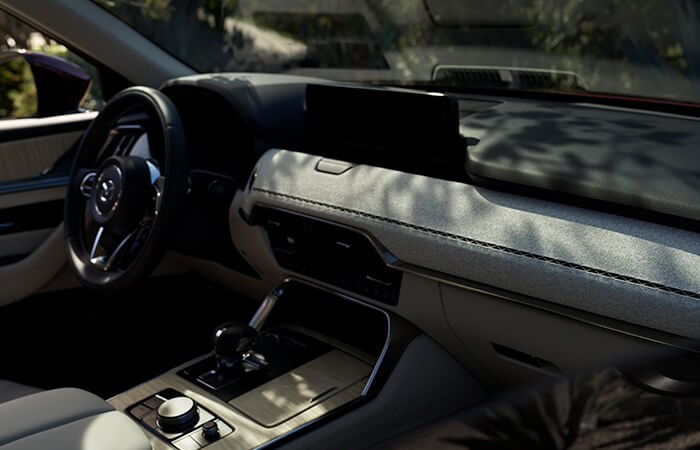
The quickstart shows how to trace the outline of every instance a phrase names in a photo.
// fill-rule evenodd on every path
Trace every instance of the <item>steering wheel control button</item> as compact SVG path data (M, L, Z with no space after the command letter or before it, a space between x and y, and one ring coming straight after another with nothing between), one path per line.
M160 405L157 410L157 421L158 425L163 431L173 433L181 432L196 425L199 418L198 410L194 401L187 397L181 396L169 399Z

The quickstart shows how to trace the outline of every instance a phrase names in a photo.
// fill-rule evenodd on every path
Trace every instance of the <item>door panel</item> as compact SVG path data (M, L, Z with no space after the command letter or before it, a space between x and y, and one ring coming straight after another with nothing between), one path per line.
M64 181L63 186L35 189L30 188L31 184L27 183L16 183L20 187L24 187L24 190L20 189L8 193L2 191L3 188L0 184L0 211L24 205L29 205L44 202L59 200L63 200L66 190Z
M62 222L63 218L63 199L50 200L42 199L42 201L37 203L25 204L0 210L0 237L16 233L22 233L42 229L54 228ZM0 254L4 250L0 248Z
M32 295L54 278L67 263L67 259L64 245L63 228L59 226L51 232L49 236L30 254L17 262L0 267L0 307Z
M23 259L34 251L42 242L46 240L53 230L51 229L41 229L15 233L5 236L0 235L0 266L8 265Z
M0 143L0 183L3 183L36 176L40 176L44 172L50 170L54 165L82 136L82 130L47 136L43 136Z
M47 118L9 120L0 124L0 306L25 298L37 292L60 274L67 265L62 226L64 195L74 151L83 133L97 113L81 113Z

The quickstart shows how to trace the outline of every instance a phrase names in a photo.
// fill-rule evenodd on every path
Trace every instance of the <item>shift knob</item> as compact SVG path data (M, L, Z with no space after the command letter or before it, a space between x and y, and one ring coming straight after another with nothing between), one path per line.
M247 351L251 348L256 341L258 336L258 331L246 324L235 322L230 322L221 325L215 330L212 339L212 345L218 363L230 367Z

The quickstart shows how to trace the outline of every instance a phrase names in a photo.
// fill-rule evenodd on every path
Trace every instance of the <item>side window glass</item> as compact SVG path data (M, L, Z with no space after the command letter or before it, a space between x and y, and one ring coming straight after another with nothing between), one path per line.
M96 67L66 47L5 12L0 11L0 119L44 116L88 110L100 110L104 102L98 80ZM70 77L83 77L83 89L89 82L90 88L85 92L79 89L80 85L68 86L68 93L72 89L79 93L77 98L73 95L71 104L67 99L59 98L65 87L58 82L59 76L67 72ZM51 73L46 72L47 65L51 67Z
M6 53L7 59L0 62L0 118L12 118L31 117L35 115L37 111L37 101L35 81L29 64L22 56Z

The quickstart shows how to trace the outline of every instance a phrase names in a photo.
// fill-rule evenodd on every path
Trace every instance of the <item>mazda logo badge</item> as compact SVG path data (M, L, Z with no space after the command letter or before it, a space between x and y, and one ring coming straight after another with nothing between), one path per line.
M101 182L99 196L98 198L101 203L105 204L111 201L113 195L115 190L115 186L113 181L110 179L108 179Z

